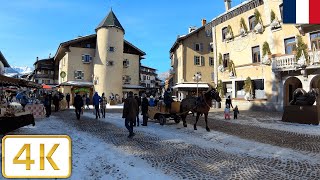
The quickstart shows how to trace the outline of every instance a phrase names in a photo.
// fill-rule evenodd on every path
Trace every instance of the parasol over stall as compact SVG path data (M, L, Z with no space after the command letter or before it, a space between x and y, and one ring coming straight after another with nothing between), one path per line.
M42 84L42 89L51 90L53 88L51 86L44 84Z

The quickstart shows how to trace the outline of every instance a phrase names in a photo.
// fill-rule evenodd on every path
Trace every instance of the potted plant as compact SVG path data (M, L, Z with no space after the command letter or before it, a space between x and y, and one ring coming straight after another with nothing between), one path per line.
M241 36L245 36L247 34L248 30L248 29L245 22L244 18L241 18L240 23L240 34Z
M271 24L270 24L272 29L276 29L276 28L280 27L280 23L278 19L277 19L274 11L272 10L271 9L271 14L270 19L271 17L270 21L271 19Z
M226 36L226 39L229 40L233 39L233 33L232 29L230 25L228 25L227 29L228 27L228 32Z
M232 77L236 76L235 75L235 69L234 64L232 60L229 60L228 65L229 76Z
M268 42L265 41L263 44L262 51L263 51L263 55L264 59L263 64L269 64L271 63L270 60L272 58L272 54L270 50L270 48Z
M256 26L255 25L255 29L254 27L256 33L263 33L264 30L262 21L260 12L256 9L254 13Z
M299 35L297 35L297 44L296 55L296 59L297 61L302 60L300 61L300 63L301 64L303 63L301 61L302 61L304 60L308 65L309 63L308 46L304 43L301 36Z
M224 91L223 84L222 80L218 80L217 87L216 88L219 94L219 95L221 98L224 97ZM216 104L217 108L221 108L221 102L216 102Z
M250 77L247 77L245 81L244 80L244 84L243 88L246 94L245 95L245 99L248 100L252 99L253 91L253 86L252 81Z
M218 61L219 59L219 64L218 69L220 72L224 72L224 68L223 64L222 55L223 54L219 53L219 57Z

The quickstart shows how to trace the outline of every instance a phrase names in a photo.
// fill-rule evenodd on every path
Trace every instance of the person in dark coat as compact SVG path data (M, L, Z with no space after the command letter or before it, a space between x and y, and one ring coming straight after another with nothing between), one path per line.
M51 113L51 99L50 95L49 95L45 93L43 95L44 100L43 98L43 103L45 107L46 113L46 117L50 117Z
M76 94L76 95L74 99L74 105L77 119L80 120L80 116L82 109L81 109L83 106L83 101L81 96L77 93Z
M233 108L232 101L229 95L228 98L227 97L225 104L227 108L228 106L232 108Z
M138 104L134 97L133 96L133 92L130 91L128 94L128 96L125 101L124 103L123 114L122 118L125 118L125 126L128 130L129 131L129 135L128 138L132 138L135 134L133 132L133 123L136 119L137 114L138 110Z
M86 98L86 103L87 109L90 109L89 104L90 106L90 99L88 95Z
M136 121L134 122L133 126L139 126L139 109L141 105L141 101L138 95L136 93L134 97L136 100L138 105L138 109L136 117Z
M55 94L53 98L53 103L55 107L55 112L58 112L59 108L59 98L58 94Z
M166 106L166 109L169 110L171 109L171 104L173 101L173 99L169 91L169 90L168 88L166 92L165 90L164 97L164 102Z
M100 111L99 106L101 99L101 98L98 94L96 91L93 97L93 105L95 108L96 119L98 119L98 116L100 119Z
M238 107L237 104L233 110L234 112L234 119L237 119L237 117L239 113Z
M141 110L143 112L141 113L143 117L143 122L142 126L147 126L148 116L147 117L149 103L147 97L146 99L146 95L144 94L142 94Z
M70 94L68 92L66 96L67 106L68 104L68 110L70 107Z

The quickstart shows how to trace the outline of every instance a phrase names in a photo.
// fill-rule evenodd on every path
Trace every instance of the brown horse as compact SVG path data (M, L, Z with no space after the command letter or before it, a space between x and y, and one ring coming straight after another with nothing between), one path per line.
M186 118L190 110L192 113L197 112L196 121L194 125L194 130L197 130L196 124L197 124L200 115L203 114L205 115L206 129L208 131L210 131L207 121L208 113L212 105L212 101L214 98L217 102L221 102L221 99L218 92L217 92L215 88L212 88L212 89L208 91L204 94L202 96L196 97L190 97L182 100L180 108L181 115L181 119L182 117L184 127L187 127Z

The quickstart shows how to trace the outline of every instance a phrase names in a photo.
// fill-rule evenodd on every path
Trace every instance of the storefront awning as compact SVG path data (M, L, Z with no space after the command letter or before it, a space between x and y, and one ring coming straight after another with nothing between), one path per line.
M66 81L68 82L64 82L59 85L60 86L75 86L88 87L92 87L93 85L93 83L92 82L82 81Z
M145 89L145 87L137 85L133 85L127 84L129 85L123 85L123 89Z
M209 88L209 86L206 82L205 84L203 83L199 83L197 86L197 83L180 83L182 84L178 84L172 87L174 89L194 89L198 87L199 88L207 88L205 89Z

